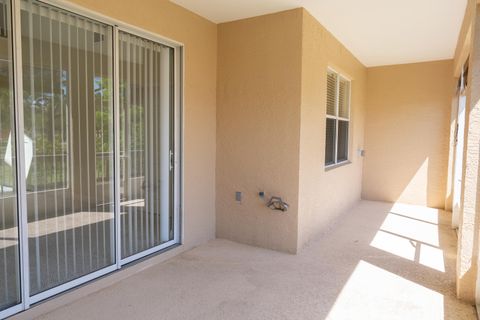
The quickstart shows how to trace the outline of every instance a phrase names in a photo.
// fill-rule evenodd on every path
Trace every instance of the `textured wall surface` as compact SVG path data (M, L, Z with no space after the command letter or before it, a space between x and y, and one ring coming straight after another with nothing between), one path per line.
M459 224L459 232L457 263L457 295L463 300L480 303L480 297L476 296L480 284L478 271L480 244L479 246L480 227L480 181L480 88L480 41L480 25L477 21L480 17L480 9L474 0L467 8L463 26L459 41L459 49L462 41L470 45L464 46L457 56L455 63L461 66L469 55L469 65L468 84L466 95L467 99L466 114L466 122L464 153L463 187L461 209Z
M99 13L182 43L185 45L184 112L184 217L183 225L184 231L184 242L187 248L202 243L215 237L215 191L216 115L216 79L217 57L217 26L209 21L186 10L166 0L143 0L141 5L132 5L132 1L126 0L73 0L72 2Z
M244 243L294 253L297 248L297 221L300 117L302 14L301 8L289 11L222 24L218 25L217 159L217 192L216 199L217 221L217 236ZM288 212L272 211L265 206L265 202L272 195L280 196L291 205ZM235 201L235 191L243 192L243 200L239 203ZM264 201L258 196L258 191L263 191L267 194Z
M359 156L358 149L362 149L364 144L364 129L366 102L366 68L312 16L307 11L303 11L302 78L301 128L300 145L299 198L299 238L298 245L300 249L312 236L328 227L331 222L360 199L362 175L363 158ZM351 105L351 116L349 138L349 159L351 163L331 170L325 171L326 93L326 81L327 67L331 67L352 80Z
M362 195L364 199L396 202L396 201L439 208L443 208L445 204L445 193L447 178L450 115L451 111L453 62L449 60L443 61L371 68L368 71L366 143L366 154Z

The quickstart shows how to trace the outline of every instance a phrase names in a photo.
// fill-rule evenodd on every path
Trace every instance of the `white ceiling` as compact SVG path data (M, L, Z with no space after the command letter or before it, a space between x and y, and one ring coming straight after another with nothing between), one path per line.
M216 23L231 21L299 7L304 7L366 66L376 66L448 59L453 57L466 6L467 0L170 0Z

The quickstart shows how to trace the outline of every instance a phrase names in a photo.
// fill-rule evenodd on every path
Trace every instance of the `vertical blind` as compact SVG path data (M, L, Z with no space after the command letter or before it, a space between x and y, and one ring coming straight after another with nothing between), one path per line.
M89 278L83 277L97 271L103 274L123 264L172 244L176 234L173 204L174 188L174 48L121 31L115 45L113 27L36 0L17 0L20 4L19 28L21 61L16 67L18 74L13 73L14 53L10 1L0 0L0 290L0 317L10 306L17 308L22 301L22 289L28 289L27 303L34 302L66 289ZM16 98L14 87L17 76L24 90ZM118 100L114 110L114 79L119 84ZM118 45L118 66L112 53ZM27 269L28 283L19 280ZM28 262L21 266L20 256L28 257ZM113 70L118 67L119 78L113 79ZM18 172L25 173L25 180L17 179ZM16 141L15 131L24 141ZM118 172L114 170L114 158L118 164ZM114 151L115 142L121 147ZM17 203L21 204L22 210L17 210ZM114 198L117 190L120 198Z
M113 137L112 76L111 27L35 1L22 0L21 21L23 73L23 101L25 148L24 162L27 181L27 207L30 273L30 291L32 295L100 269L114 263L113 202Z
M12 38L10 18L8 14L10 8L9 1L1 0L0 5L0 127L0 213L1 217L0 222L0 310L7 308L20 302L19 244L16 186L16 168L14 123L13 90L12 49L11 42Z
M173 219L171 207L171 160L172 142L171 138L172 106L173 49L145 39L123 32L119 32L120 122L121 183L121 221L122 257L127 257L173 239Z

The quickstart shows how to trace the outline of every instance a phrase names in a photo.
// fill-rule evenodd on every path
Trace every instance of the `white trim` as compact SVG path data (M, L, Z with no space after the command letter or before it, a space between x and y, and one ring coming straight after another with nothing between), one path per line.
M336 85L335 106L335 131L334 160L334 164L338 164L338 131L339 123L338 119L339 113L339 108L340 88L340 77L338 73L336 73Z
M175 89L174 96L174 198L174 241L178 244L183 244L183 196L184 192L183 187L183 163L184 165L183 157L184 153L183 146L183 137L184 119L183 115L184 87L184 61L185 57L183 53L183 47L176 47L174 50L174 91Z
M41 301L75 287L95 279L99 277L117 270L116 265L112 265L107 267L70 281L63 284L47 290L37 294L30 297L30 303L33 304Z
M11 0L12 12L12 25L14 76L14 85L15 89L14 98L15 130L16 128L16 142L17 188L17 215L19 219L19 228L20 270L21 286L23 309L28 308L30 304L29 300L30 292L29 293L30 280L28 230L28 213L27 202L26 179L25 157L24 142L24 124L23 101L23 75L21 27L21 7L20 0Z
M120 265L122 266L150 255L178 244L174 241L176 240L172 240L170 241L169 241L159 245L140 252L122 259L121 258Z
M1 311L0 312L0 319L4 319L14 315L24 310L23 305L24 304L20 304L13 306Z
M335 132L334 155L334 162L329 164L324 163L324 168L327 169L335 167L345 163L350 162L350 151L351 131L352 133L351 126L352 125L351 118L351 103L352 81L351 79L338 72L333 68L327 65L327 79L329 74L335 74L336 78L335 110L333 115L328 114L328 110L326 110L326 119L331 119L335 121ZM338 137L339 121L348 122L347 149L347 156L346 160L338 161ZM348 91L347 95L348 99L348 118L340 117L339 112L340 83L340 81L344 81L348 83ZM328 92L327 94L327 101L328 99Z
M113 126L114 136L114 198L115 205L114 206L115 228L115 262L118 270L121 266L120 262L121 260L121 226L120 203L120 187L121 183L120 178L120 102L120 94L119 90L120 86L119 73L119 43L118 28L113 26L113 78L114 76L113 83L113 116L114 122Z
M351 162L350 160L343 160L343 161L335 163L336 164L332 164L325 166L325 170L330 169L331 169L342 166L348 164L352 163Z
M353 78L350 77L345 75L343 72L339 71L333 67L329 66L327 66L327 70L331 72L335 73L340 77L341 77L345 80L351 82L353 81Z

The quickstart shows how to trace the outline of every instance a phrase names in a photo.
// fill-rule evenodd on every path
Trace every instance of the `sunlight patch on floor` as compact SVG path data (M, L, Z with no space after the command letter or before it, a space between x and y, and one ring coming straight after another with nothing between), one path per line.
M441 272L445 272L444 252L439 246L439 210L417 206L401 204L395 204L383 222L379 230L374 237L370 245L375 248L392 254L436 270Z
M391 234L380 230L378 231L370 245L373 247L403 258L413 262L416 262L427 267L434 269L441 272L445 272L445 264L443 252L441 249L406 238Z
M387 233L380 230L376 234L373 240L370 244L371 246L384 251L395 255L409 260L414 262L417 243L411 240Z
M421 243L420 247L419 262L420 264L445 273L445 267L444 254L441 249L430 246Z
M380 228L380 230L403 237L413 240L428 244L432 246L439 247L439 238L438 225L417 220L410 218L405 217L395 214L389 213Z
M403 319L444 319L444 299L443 295L439 293L361 260L358 264L345 285L342 290L328 316L327 319Z
M439 220L440 210L438 209L415 205L406 204L400 203L395 203L390 210L391 213L398 214L403 216L408 217L435 224L439 224Z

